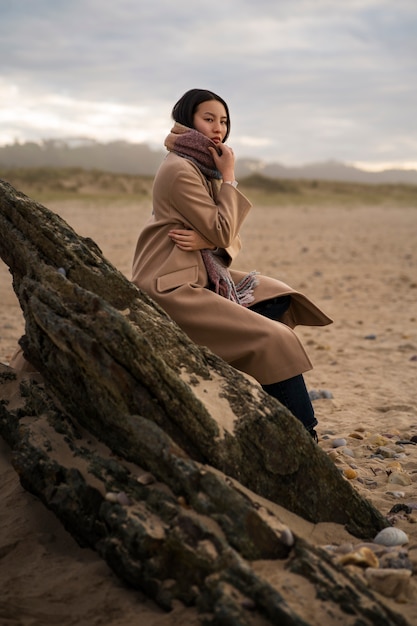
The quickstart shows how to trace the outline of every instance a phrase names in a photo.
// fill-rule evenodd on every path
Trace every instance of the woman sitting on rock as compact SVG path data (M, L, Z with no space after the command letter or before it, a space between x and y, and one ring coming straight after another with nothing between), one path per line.
M255 378L267 393L275 397L299 419L316 440L317 423L302 373L312 368L311 363L293 328L297 325L326 325L332 321L306 297L281 281L252 272L244 273L231 267L241 247L239 231L252 205L238 189L234 171L235 161L233 150L226 143L230 130L229 108L223 99L210 91L193 89L184 94L173 108L172 114L175 124L164 142L168 152L156 175L153 188L153 214L139 235L133 262L133 282L155 300L195 343L206 346L231 365Z

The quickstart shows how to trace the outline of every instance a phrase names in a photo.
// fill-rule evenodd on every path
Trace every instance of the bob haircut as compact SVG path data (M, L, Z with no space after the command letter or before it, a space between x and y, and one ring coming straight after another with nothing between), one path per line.
M191 89L184 94L173 107L172 112L172 117L176 123L177 122L189 128L194 128L193 119L197 108L201 103L214 100L219 102L224 106L227 117L227 130L225 138L223 140L225 143L230 133L230 118L228 106L222 98L211 91L199 89Z

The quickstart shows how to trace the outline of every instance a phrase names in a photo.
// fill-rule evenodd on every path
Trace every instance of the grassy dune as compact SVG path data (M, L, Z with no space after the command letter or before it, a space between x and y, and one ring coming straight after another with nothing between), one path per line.
M240 181L239 189L250 197L254 204L261 205L332 206L371 206L380 205L417 207L417 186L400 184L386 184L380 185L329 181L272 179L255 174ZM98 199L102 200L129 199L136 200L151 197L152 177L139 176L75 168L37 168L0 170L0 177L33 198L44 203L55 200L73 199Z

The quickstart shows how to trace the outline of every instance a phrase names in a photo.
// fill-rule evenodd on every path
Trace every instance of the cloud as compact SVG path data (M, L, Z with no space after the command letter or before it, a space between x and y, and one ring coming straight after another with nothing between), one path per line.
M209 88L227 99L232 113L232 140L238 154L293 163L330 158L352 161L414 161L416 144L411 138L417 102L415 84L417 65L417 9L414 0L353 0L344 4L328 0L232 0L208 4L195 0L117 0L36 0L23 0L5 5L0 23L0 53L2 60L0 75L0 143L15 137L32 139L75 134L89 135L101 140L122 138L133 141L161 142L171 122L169 118L173 103L190 87Z
M147 105L127 105L113 102L76 99L54 93L33 95L21 91L17 86L0 81L0 100L3 104L0 114L0 144L29 140L37 141L41 138L92 137L104 142L127 137L131 142L156 144L160 146L166 134L168 120L164 110L159 111L157 102L153 107Z

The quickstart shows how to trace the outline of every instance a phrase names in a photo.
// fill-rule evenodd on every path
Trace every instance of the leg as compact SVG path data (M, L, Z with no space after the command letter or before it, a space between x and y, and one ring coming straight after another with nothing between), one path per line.
M291 301L291 295L277 297L269 300L258 303L248 308L270 319L276 320L280 320L281 316L286 312L290 305Z
M317 435L314 429L318 423L315 417L313 408L302 374L293 378L269 385L263 385L264 391L276 398L285 406L289 409L294 416L300 420L316 441ZM291 296L282 296L258 304L250 307L254 311L271 319L279 320L286 311L290 305L291 300Z
M318 423L315 417L313 407L302 375L301 374L290 379L268 385L263 385L263 389L278 400L291 411L294 416L300 420L307 430L311 433L314 438L316 437L314 429Z

